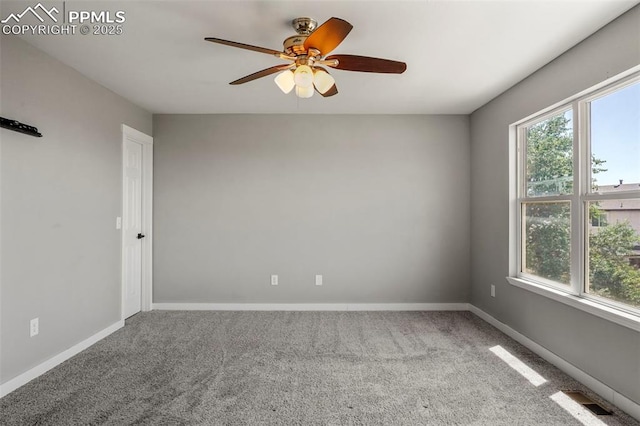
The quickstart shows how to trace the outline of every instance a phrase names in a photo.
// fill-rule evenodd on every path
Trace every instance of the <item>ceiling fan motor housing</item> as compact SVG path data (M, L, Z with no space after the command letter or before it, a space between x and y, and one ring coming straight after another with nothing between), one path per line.
M298 35L287 38L283 43L285 53L295 56L307 53L304 47L304 43L307 38L317 27L317 21L308 17L299 17L291 21L292 28L294 28Z
M283 44L285 53L296 56L301 54L305 54L306 50L304 47L304 43L308 36L304 35L296 35L288 38L284 40Z

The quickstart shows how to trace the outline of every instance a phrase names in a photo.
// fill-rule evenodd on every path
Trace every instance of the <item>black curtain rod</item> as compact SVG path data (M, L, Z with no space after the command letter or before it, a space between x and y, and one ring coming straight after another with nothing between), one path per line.
M4 128L29 135L37 137L42 137L42 133L39 133L37 128L20 122L15 120L9 119L0 116L0 127Z

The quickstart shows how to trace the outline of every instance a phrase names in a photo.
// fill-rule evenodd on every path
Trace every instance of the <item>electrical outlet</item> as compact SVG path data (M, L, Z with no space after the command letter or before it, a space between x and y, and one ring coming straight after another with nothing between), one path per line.
M122 228L122 219L121 217L117 217L116 220L116 229L119 230Z
M495 297L495 285L492 284L491 287L491 297Z
M315 278L315 285L318 286L322 286L323 282L323 276L321 275L316 275Z
M30 321L30 337L34 337L34 336L38 335L39 331L39 318L35 318Z
M278 275L271 275L271 285L273 286L277 286L278 284Z

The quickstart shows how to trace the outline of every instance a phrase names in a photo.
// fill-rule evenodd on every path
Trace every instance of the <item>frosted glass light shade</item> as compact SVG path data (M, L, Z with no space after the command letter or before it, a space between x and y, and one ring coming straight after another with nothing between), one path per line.
M278 87L286 94L290 93L292 89L293 89L295 85L294 76L293 72L290 70L285 70L285 71L277 75L274 80Z
M313 83L313 71L309 66L305 65L301 65L296 68L294 75L294 79L295 83L298 87L302 87L306 88L308 87L312 87Z
M296 86L296 95L300 98L309 98L313 96L314 90L313 86L305 87Z
M331 75L326 72L322 70L315 70L314 75L314 83L315 87L321 94L325 94L335 83L334 79Z

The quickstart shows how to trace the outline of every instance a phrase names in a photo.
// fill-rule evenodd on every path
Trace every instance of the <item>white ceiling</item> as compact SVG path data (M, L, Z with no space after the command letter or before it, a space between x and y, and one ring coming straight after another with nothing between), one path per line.
M66 2L66 9L125 11L124 34L119 36L24 36L25 40L115 92L154 113L316 113L465 114L470 113L638 3L634 0L564 1L477 0L473 1L144 1ZM284 95L269 76L240 86L229 86L228 82L254 72L284 62L272 56L202 41L207 35L280 50L285 38L296 33L289 25L290 19L308 15L321 23L333 16L348 20L355 28L333 53L356 54L405 61L409 67L403 75L368 74L336 70L332 71L340 93L332 98L297 99L294 94ZM2 2L2 17L13 11L21 12L27 3Z

